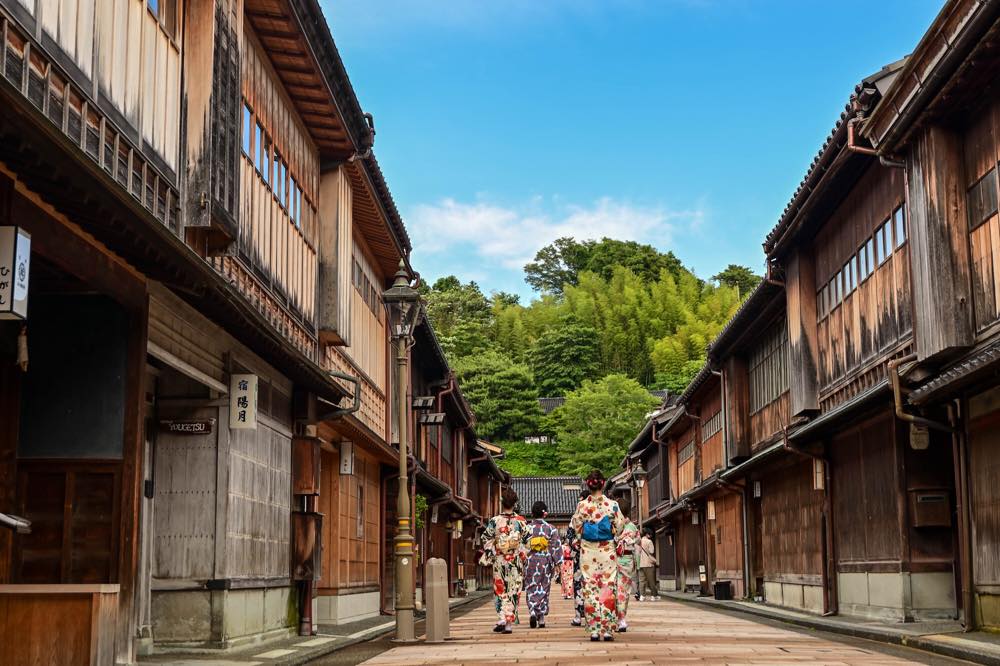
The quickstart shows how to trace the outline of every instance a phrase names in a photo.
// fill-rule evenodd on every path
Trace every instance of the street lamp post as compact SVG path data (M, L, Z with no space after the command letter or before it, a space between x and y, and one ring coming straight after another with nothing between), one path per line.
M640 550L641 546L643 524L642 505L642 490L648 474L642 464L641 460L639 460L631 473L633 483L636 490L636 500ZM640 572L638 569L641 562L635 561L637 586L635 590L636 598L640 599L642 588L642 582L638 575Z
M397 509L397 531L394 541L396 595L395 596L396 642L415 642L414 615L414 579L413 538L410 521L411 510L408 489L408 447L406 369L408 348L421 313L420 296L409 284L410 280L402 259L392 285L383 295L396 353L395 377L399 463Z
M648 474L644 468L640 459L632 472L632 479L636 488L637 496L637 509L639 533L641 539L643 525L642 506L642 490L645 484Z

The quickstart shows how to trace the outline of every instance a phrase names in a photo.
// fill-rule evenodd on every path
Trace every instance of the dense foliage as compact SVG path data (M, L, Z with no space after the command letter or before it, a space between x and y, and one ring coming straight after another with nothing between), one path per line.
M585 241L563 238L542 249L525 268L526 279L541 295L524 306L515 295L497 292L488 297L475 282L463 283L452 275L421 286L431 320L478 420L477 433L507 447L506 468L514 474L535 475L579 472L589 465L616 467L623 450L656 400L649 397L648 389L682 390L704 362L705 349L760 278L744 267L731 265L707 283L694 276L672 253L661 253L651 246L617 240ZM547 418L542 415L536 399L540 397L567 396L567 403ZM523 437L544 433L555 435L556 445L524 444Z
M567 396L565 403L552 413L555 429L555 454L562 473L585 476L593 469L601 469L607 477L617 472L628 446L642 426L648 413L660 402L635 380L620 374L611 374L596 382L587 381L578 389Z

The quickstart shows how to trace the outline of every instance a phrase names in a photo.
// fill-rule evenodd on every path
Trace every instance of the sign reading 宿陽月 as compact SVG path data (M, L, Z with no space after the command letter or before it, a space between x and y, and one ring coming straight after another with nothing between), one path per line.
M258 376L250 374L232 374L230 387L229 424L231 429L256 429L257 417Z

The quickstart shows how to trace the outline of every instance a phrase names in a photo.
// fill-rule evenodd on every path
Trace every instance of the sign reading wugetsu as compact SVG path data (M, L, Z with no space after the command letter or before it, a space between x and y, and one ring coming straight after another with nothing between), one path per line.
M11 226L0 226L0 319L27 319L28 290L30 271L30 234L19 227Z
M258 376L250 374L232 374L230 385L229 426L233 429L256 429L257 419Z

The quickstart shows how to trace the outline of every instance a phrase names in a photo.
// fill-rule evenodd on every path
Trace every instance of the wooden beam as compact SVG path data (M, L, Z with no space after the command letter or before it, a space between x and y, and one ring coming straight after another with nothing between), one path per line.
M966 184L961 137L955 131L939 126L929 126L914 141L907 161L910 222L915 350L920 361L955 355L970 347L975 340L966 200Z
M737 463L749 457L751 453L751 428L750 421L748 371L746 360L739 356L732 356L727 359L724 367L728 428L728 457L730 463Z
M811 414L819 411L818 348L815 272L814 258L809 251L800 249L792 255L786 266L786 294L789 349L789 371L790 411L792 417Z

